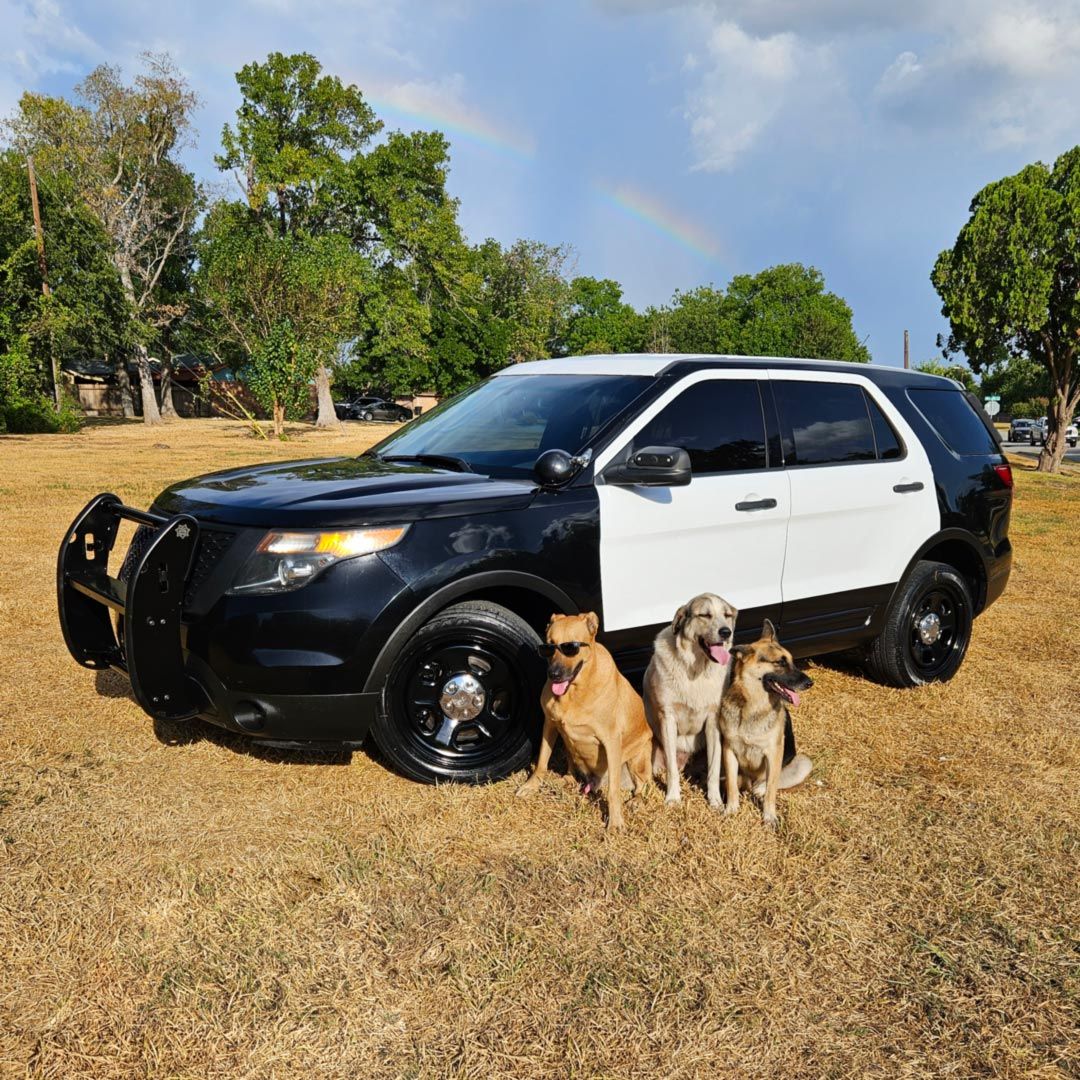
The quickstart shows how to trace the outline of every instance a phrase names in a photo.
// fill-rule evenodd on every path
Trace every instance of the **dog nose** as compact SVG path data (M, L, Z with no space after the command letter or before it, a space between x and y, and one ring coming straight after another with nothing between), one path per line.
M720 629L718 635L722 641L726 641L731 638L732 632L730 628L725 626Z

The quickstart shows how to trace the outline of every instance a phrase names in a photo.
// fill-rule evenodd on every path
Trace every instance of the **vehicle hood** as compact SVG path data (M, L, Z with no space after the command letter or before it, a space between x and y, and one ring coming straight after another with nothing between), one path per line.
M448 517L523 507L530 502L537 488L533 480L502 480L415 464L383 462L372 456L327 458L258 465L208 474L174 484L159 495L153 509L164 514L188 513L203 521L264 527L338 527Z

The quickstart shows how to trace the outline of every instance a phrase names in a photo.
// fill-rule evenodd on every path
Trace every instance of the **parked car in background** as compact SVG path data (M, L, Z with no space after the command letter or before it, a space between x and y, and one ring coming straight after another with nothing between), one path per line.
M1030 436L1030 430L1034 423L1034 421L1028 418L1014 418L1010 424L1008 435L1008 442L1025 442L1029 440Z
M1048 418L1044 416L1033 423L1029 435L1031 445L1046 445L1048 426ZM1080 435L1075 421L1066 427L1064 434L1067 445L1071 448L1076 448Z
M369 421L375 420L397 422L404 422L413 418L410 409L395 402L375 396L364 396L347 403L335 403L335 409L339 419L347 419Z

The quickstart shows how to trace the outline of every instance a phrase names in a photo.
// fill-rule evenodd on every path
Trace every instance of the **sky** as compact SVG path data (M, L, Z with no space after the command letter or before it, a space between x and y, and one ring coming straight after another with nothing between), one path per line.
M234 72L273 51L314 53L327 71L360 88L390 129L442 129L451 141L450 186L469 240L527 238L573 246L577 273L617 279L637 308L667 302L674 292L794 260L815 266L853 308L855 329L879 363L900 364L903 329L910 329L913 363L937 356L936 335L948 330L928 276L938 252L952 244L980 187L1037 159L1050 163L1080 138L1080 0L911 0L891 4L853 0L431 0L202 0L153 5L126 0L0 0L0 116L11 113L23 89L66 94L97 63L118 64L131 76L143 51L169 51L200 97L197 144L185 153L196 174L228 192L232 179L213 167L221 131L239 104Z

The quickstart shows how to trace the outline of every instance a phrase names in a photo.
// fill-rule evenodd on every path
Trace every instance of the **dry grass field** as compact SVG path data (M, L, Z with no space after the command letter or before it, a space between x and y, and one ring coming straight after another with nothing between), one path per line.
M0 437L0 1074L39 1077L319 1077L1080 1076L1080 755L1075 720L1080 679L1080 475L1045 477L1019 465L1013 527L1015 570L1006 596L977 623L971 656L953 683L905 693L881 688L841 665L811 664L815 684L795 716L801 745L817 762L811 782L781 799L782 828L768 834L748 803L733 822L712 815L696 787L676 810L655 799L630 814L625 835L606 837L598 808L557 783L527 804L512 798L518 778L484 789L426 788L400 779L364 753L329 758L262 750L200 724L155 727L126 695L122 679L79 669L65 652L54 613L54 551L68 522L90 496L105 489L143 506L167 483L201 471L254 460L358 452L385 429L355 425L347 436L298 431L288 444L258 442L229 421L186 421L148 433L141 425L103 425L74 436Z

